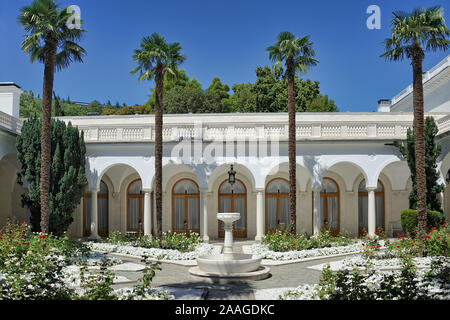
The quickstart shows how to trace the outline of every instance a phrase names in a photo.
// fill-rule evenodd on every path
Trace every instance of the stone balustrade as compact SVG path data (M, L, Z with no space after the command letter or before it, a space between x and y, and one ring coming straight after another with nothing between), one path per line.
M14 134L20 134L23 122L20 120L10 115L0 111L0 130L4 130L10 132Z
M164 116L163 141L168 142L177 142L183 140L201 139L205 141L230 140L228 139L241 140L260 139L288 141L287 113L279 114L232 114L200 115L168 115ZM413 117L412 113L389 113L385 114L373 113L333 113L320 114L306 113L297 115L296 137L298 141L319 140L368 140L405 139L408 128L412 127ZM147 142L154 141L155 134L153 116L146 115L124 116L70 118L62 118L65 122L70 122L84 132L86 143L100 143ZM450 116L446 114L430 114L438 121L439 135L450 130Z
M164 115L163 142L177 142L183 140L201 139L205 141L212 141L233 139L238 140L261 139L277 139L281 141L288 141L287 114L230 114L202 115ZM296 137L298 141L317 140L366 140L405 139L408 128L412 127L413 115L409 113L305 113L297 115ZM67 123L70 122L84 132L86 143L100 143L147 142L154 141L155 133L153 115L137 115L131 116L66 117L60 118ZM22 126L22 121L0 111L0 128L15 134L19 134ZM438 113L428 114L436 119L440 135L450 131L450 114Z

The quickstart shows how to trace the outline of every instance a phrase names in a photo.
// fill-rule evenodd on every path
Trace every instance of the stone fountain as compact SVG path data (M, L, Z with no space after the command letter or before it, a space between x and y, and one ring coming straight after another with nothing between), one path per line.
M225 237L223 250L222 254L210 255L197 258L197 266L189 269L189 273L193 276L218 280L222 279L237 280L263 280L270 276L270 268L261 266L262 258L256 257L250 254L236 253L233 252L233 222L240 219L240 213L218 213L217 218L224 223Z

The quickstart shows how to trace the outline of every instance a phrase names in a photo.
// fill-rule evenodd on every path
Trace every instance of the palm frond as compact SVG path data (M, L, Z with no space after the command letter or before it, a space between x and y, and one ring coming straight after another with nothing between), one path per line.
M386 52L379 57L384 57L388 60L402 60L410 52L412 45L420 45L422 49L434 51L439 50L447 50L450 42L446 39L450 34L449 30L443 17L444 11L442 7L438 6L427 8L418 8L409 13L401 12L397 11L393 13L394 17L391 24L391 29L392 37L384 41Z
M82 62L86 52L83 48L76 44L82 37L86 30L80 29L69 29L66 24L67 20L73 15L66 9L60 9L55 0L34 0L30 6L21 7L18 21L28 34L22 42L22 50L30 55L30 59L32 62L36 60L43 62L45 61L45 50L46 42L50 40L57 47L56 58L56 69L59 70L68 66L73 62Z

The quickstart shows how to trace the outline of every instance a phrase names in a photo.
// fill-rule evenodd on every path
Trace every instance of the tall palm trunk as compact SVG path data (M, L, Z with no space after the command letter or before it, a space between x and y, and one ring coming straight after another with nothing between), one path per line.
M293 59L289 57L287 61L288 79L288 102L289 124L289 171L290 193L290 207L291 227L290 231L292 234L296 234L296 119L295 96L295 90L294 86L295 80L295 74L293 70Z
M156 212L156 223L157 237L162 237L162 161L163 143L162 139L163 117L163 74L161 66L157 66L157 69L155 77L156 90L155 113L155 190Z
M41 147L40 197L41 215L41 230L44 234L49 232L49 204L51 153L51 114L52 98L54 77L55 61L56 56L57 40L47 37L44 49L45 53L43 90L42 109Z
M424 127L424 107L423 86L422 65L424 54L419 44L415 43L412 47L412 53L411 51L413 71L413 97L414 119L415 145L416 174L417 184L417 194L418 200L417 204L418 216L418 232L420 236L425 231L427 215L426 194L425 156ZM423 245L421 245L421 255L423 255Z

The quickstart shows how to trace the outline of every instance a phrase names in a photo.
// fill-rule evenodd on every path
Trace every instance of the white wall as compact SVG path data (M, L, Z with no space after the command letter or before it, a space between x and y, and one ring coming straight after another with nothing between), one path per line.
M20 96L22 92L18 87L12 84L10 85L5 85L0 82L0 111L12 116L16 118L20 118Z

